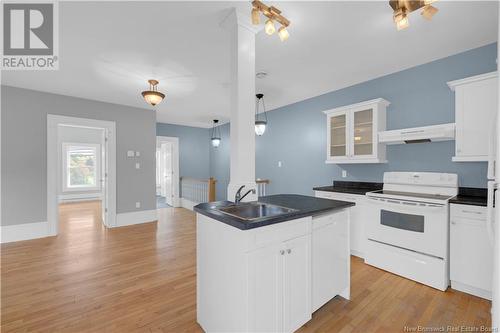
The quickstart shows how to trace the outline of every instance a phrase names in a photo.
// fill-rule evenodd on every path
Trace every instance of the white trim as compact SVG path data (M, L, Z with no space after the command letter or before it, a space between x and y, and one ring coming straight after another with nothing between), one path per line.
M468 285L463 283L451 280L451 288L455 290L461 291L475 296L490 300L492 299L492 292L488 290L486 290Z
M356 111L360 111L367 107L373 107L373 104L378 104L383 106L386 107L391 104L390 102L382 98L379 98L375 99L361 102L354 104L344 106L323 111L323 113L327 114L328 115L343 111L352 111L350 110Z
M350 252L351 256L354 256L364 259L364 257L365 257L363 252L357 250L351 249L350 248Z
M148 210L138 211L123 213L118 213L117 216L116 227L119 227L144 223L153 222L157 222L157 210L156 209L152 210Z
M452 91L454 91L456 87L462 85L485 80L498 77L497 76L497 71L493 71L495 72L491 72L473 76L465 78L447 82L447 84Z
M60 150L58 144L58 126L65 126L104 129L106 133L108 150L107 152L108 178L107 177L108 186L105 199L108 208L105 221L107 227L112 227L116 225L116 126L115 122L83 118L72 117L48 114L47 117L47 211L48 235L57 235L58 231L58 191L61 187L61 180L58 174L58 168L61 164Z
M342 158L329 159L325 160L325 163L330 164L361 164L380 163L378 164L384 163L388 163L388 161L384 159L373 158L359 159L346 157L341 159Z
M93 192L89 193L65 193L61 194L58 196L59 202L63 203L66 202L82 201L101 200L102 198L102 193L100 192Z
M172 144L172 149L173 183L173 197L172 199L173 207L182 207L181 201L180 194L180 177L179 156L180 152L179 147L179 138L177 137L157 136L157 148L161 143L168 142Z
M43 222L27 223L23 224L13 225L0 226L0 235L1 243L5 243L41 238L50 236L48 232L49 229L48 222Z
M453 156L452 159L453 162L488 162L488 156L480 155L478 156Z
M194 210L194 206L198 205L199 203L194 202L189 200L185 198L181 198L181 207L182 207L189 210L193 211Z

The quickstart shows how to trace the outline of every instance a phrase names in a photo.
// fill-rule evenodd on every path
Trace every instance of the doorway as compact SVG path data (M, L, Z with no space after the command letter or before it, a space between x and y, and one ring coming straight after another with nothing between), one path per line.
M157 204L157 208L179 207L180 200L179 197L179 148L178 138L172 137L167 137L157 136L156 157L156 184Z
M105 227L116 227L116 147L115 122L53 115L48 115L47 120L47 214L49 230L49 235L57 235L59 231L59 204L72 204L76 201L94 201L101 212L97 215Z

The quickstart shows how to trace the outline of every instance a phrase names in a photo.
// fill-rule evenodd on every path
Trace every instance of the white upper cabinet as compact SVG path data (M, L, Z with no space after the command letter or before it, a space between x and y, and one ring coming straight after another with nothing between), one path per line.
M455 109L456 137L455 156L451 159L457 162L480 161L487 161L491 138L492 124L494 124L494 118L498 105L498 85L497 72L492 72L459 80L448 82L449 88L455 92Z
M386 151L385 145L378 143L378 132L386 129L386 107L391 103L381 98L329 110L323 112L327 115L327 152L326 163L386 163Z

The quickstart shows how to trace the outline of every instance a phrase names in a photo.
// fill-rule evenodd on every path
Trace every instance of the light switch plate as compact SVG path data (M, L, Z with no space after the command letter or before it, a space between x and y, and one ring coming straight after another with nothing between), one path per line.
M278 161L278 167L281 168L282 166L282 162L280 161Z
M141 207L141 203L140 202L136 202L135 206L137 207L135 208L140 208Z
M346 170L342 170L342 177L345 178L347 177L347 171Z
M135 166L136 169L140 169L140 163L136 163Z
M130 150L128 151L127 152L127 157L134 157L135 155L134 151Z
M140 152L138 151L136 151L135 154L136 157L140 157Z

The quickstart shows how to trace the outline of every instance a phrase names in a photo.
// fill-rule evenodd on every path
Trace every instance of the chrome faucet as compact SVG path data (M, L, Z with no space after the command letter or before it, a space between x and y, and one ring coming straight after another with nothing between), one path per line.
M245 185L242 185L238 190L235 195L234 203L237 204L238 204L250 193L254 194L256 193L255 189L248 190L244 195L241 195L241 192Z

